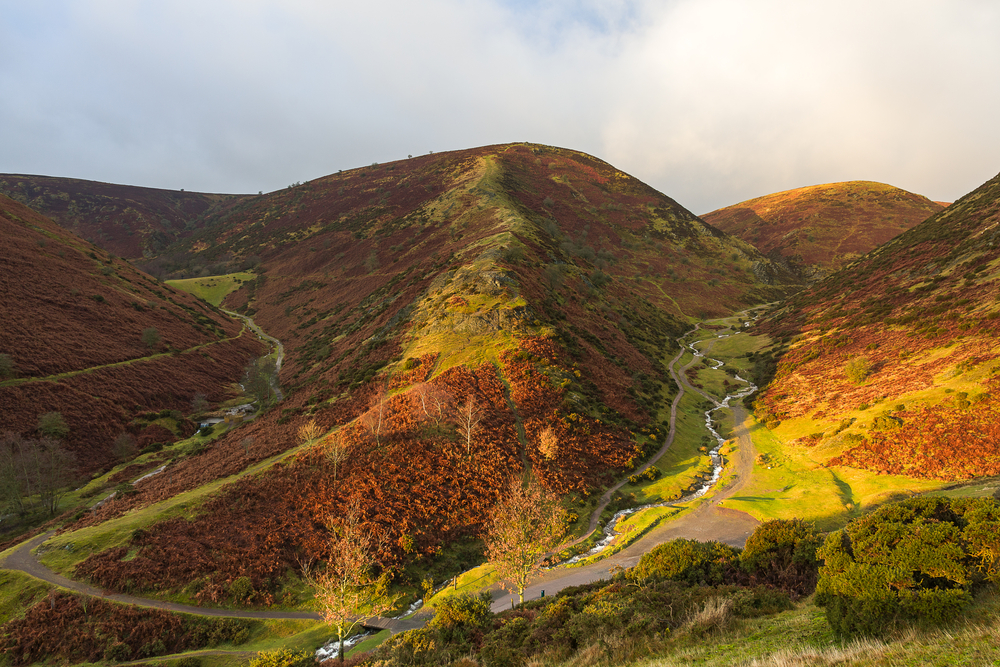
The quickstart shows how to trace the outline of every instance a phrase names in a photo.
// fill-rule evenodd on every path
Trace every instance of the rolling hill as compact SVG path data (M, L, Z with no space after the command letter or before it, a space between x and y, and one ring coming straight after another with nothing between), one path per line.
M777 366L776 375L756 403L757 414L789 448L808 448L811 457L834 470L843 466L914 478L957 480L1000 474L998 375L1000 355L997 339L1000 328L1000 245L1000 180L998 176L912 229L887 242L854 263L791 299L761 327L787 347Z
M171 244L189 235L204 224L208 218L217 220L229 210L248 198L244 195L217 195L112 184L78 179L14 174L0 174L0 192L51 219L68 230L118 256L133 259L157 255Z
M705 221L752 244L773 259L784 258L810 281L814 281L836 270L941 210L942 205L927 198L889 185L867 181L850 181L800 188L756 198L702 215Z
M203 392L211 402L226 399L230 384L240 379L246 361L262 353L262 345L235 321L185 293L167 287L104 250L82 240L26 206L0 195L0 252L4 259L0 272L0 350L13 366L0 380L0 431L13 431L24 437L35 437L39 416L51 412L61 413L70 430L64 442L75 455L79 471L89 473L113 464L112 443L123 430L136 434L140 445L175 439L186 427L174 420L178 433L154 424L148 413L173 410L190 412L193 395Z
M209 224L171 251L172 271L259 258L255 277L227 296L224 304L249 315L285 345L287 357L279 376L287 397L278 407L250 424L225 432L207 448L81 520L79 526L112 525L132 511L235 475L190 518L158 521L79 562L76 573L112 590L129 586L159 594L185 593L200 602L224 602L230 583L245 576L252 586L251 604L270 604L284 598L302 562L323 556L327 520L359 502L366 522L382 527L390 537L381 561L411 583L430 566L438 573L477 562L479 552L454 548L475 539L508 477L530 467L537 478L583 511L596 501L595 492L655 450L673 390L664 367L692 318L732 313L797 289L791 277L748 245L707 225L674 201L598 159L574 151L527 144L513 144L431 155L346 171L255 199L230 215L224 225ZM297 453L255 475L243 475L250 467L291 450ZM703 458L696 452L686 466L697 468ZM438 400L447 414L426 408ZM459 414L473 416L463 427Z

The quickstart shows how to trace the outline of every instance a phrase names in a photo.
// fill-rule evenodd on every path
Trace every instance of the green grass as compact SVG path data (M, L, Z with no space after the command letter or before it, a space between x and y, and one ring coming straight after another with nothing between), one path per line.
M198 278L172 280L164 281L170 286L192 294L215 306L220 306L225 296L241 287L242 283L249 282L255 279L255 274L247 272L236 273Z
M816 523L817 528L824 530L837 528L867 508L902 494L921 493L941 488L946 483L932 480L918 480L900 476L884 475L848 468L827 468L822 461L814 459L815 449L787 444L751 417L747 422L758 456L750 482L736 495L720 503L725 507L746 512L759 520L799 518Z
M94 526L89 526L52 537L40 547L40 561L55 572L69 576L76 565L92 554L126 544L134 531L174 517L183 517L188 520L194 519L198 514L202 505L223 486L247 475L258 473L312 444L304 444L255 464L238 473L179 494L163 501L149 505Z
M707 432L704 427L704 400L688 391L682 398L678 408L676 434L673 442L665 454L653 463L663 473L659 479L652 481L643 481L637 484L627 484L620 489L623 494L635 494L637 504L649 504L678 498L694 484L697 475L711 471L711 458L704 452L699 451L699 447L712 446L704 441Z
M23 615L26 609L47 595L50 586L26 574L9 570L0 569L0 625Z
M346 652L347 657L373 650L391 636L391 631L387 630L383 630L357 644Z
M636 660L623 660L618 663L632 667L670 667L695 664L707 667L736 665L815 666L841 665L855 667L947 665L1000 665L1000 599L994 590L980 595L972 606L951 623L939 628L924 629L914 628L898 631L880 639L861 638L845 641L836 639L826 622L823 611L809 599L797 604L793 610L771 616L734 622L729 628L702 638L679 636L651 649L652 656Z

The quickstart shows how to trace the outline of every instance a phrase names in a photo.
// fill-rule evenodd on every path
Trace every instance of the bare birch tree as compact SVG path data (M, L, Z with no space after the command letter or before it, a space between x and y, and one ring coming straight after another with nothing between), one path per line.
M478 405L474 396L470 394L462 405L457 407L455 418L458 432L465 442L467 449L467 455L471 455L471 447L472 441L478 429L483 416L484 409Z
M436 426L440 426L441 423L447 416L454 397L446 390L431 383L421 383L412 387L410 395L414 411L418 416L422 415L428 419L433 420Z
M390 574L387 570L376 576L378 553L386 542L385 532L365 526L362 522L358 505L353 503L345 516L331 522L328 562L320 573L314 574L307 567L303 575L312 587L324 621L336 630L339 643L339 660L344 661L344 640L354 628L368 619L392 609L399 596L388 594Z
M361 416L361 422L373 437L378 447L381 443L381 438L390 415L389 397L384 387L377 390L371 400L369 410Z
M324 441L324 454L329 464L333 466L333 475L335 481L337 479L340 465L349 457L349 443L339 430L329 435Z
M298 439L302 444L316 439L322 434L322 428L317 424L315 419L310 419L309 421L301 425L297 432Z
M531 577L540 571L542 557L558 549L563 540L566 528L566 511L562 508L556 495L546 490L536 480L512 478L499 502L494 509L493 517L486 527L484 537L488 561L493 565L508 591L518 594L520 602L524 603L524 592Z

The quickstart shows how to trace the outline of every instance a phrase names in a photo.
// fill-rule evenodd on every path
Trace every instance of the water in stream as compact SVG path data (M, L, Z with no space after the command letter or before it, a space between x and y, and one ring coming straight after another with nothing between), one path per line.
M756 385L734 373L735 380L747 384L737 392L729 394L712 408L705 412L706 427L715 439L716 444L708 453L712 461L712 471L710 476L706 478L691 491L677 500L646 505L619 511L606 524L603 537L587 552L568 559L567 564L581 561L597 554L609 547L617 536L616 527L619 521L626 516L645 509L669 506L689 502L702 496L718 482L723 469L723 459L719 452L725 441L714 427L712 416L715 411L729 408L731 400L741 400L758 390ZM691 343L681 342L698 358L706 356ZM719 369L725 364L720 360L708 358L714 364L713 369ZM717 335L718 340L741 332Z

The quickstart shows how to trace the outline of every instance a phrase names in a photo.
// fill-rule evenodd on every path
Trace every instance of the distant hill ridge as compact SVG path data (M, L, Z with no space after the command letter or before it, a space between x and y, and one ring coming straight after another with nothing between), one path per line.
M193 231L201 227L209 216L218 216L247 198L247 195L209 194L114 184L70 178L14 174L0 174L0 192L53 220L63 227L119 256L129 259L148 257L158 254L171 244L190 235Z
M204 394L211 402L227 398L228 385L240 379L245 362L263 352L261 345L252 334L241 335L241 325L204 303L157 281L120 259L70 233L26 206L0 194L0 354L8 355L14 367L9 377L0 377L0 432L9 431L33 438L40 415L59 411L70 428L65 442L75 455L81 471L90 472L113 463L112 442L124 431L134 432L142 445L174 439L175 435L162 428L147 429L133 418L146 411L178 410L188 413L195 394Z
M817 280L926 219L943 208L941 204L893 186L869 181L849 181L798 188L756 198L702 215L705 221L756 246L761 252L773 258L784 257L809 280Z

